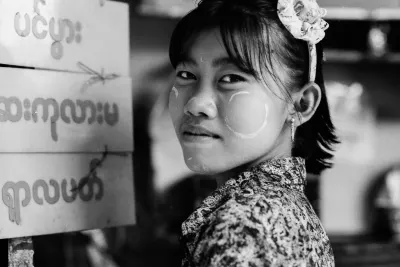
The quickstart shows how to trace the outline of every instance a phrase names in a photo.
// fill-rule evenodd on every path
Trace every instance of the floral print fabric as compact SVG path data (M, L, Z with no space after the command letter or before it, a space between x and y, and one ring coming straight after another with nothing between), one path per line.
M262 163L228 181L203 201L200 207L196 209L182 225L182 231L181 242L185 252L185 256L182 261L182 267L207 266L241 266L245 267L272 266L277 267L334 266L333 252L328 238L320 222L311 205L304 194L304 188L306 184L305 160L301 158L285 158L270 160Z

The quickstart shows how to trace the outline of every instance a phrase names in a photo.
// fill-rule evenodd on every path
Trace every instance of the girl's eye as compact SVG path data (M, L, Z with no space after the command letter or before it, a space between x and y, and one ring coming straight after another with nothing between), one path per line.
M247 81L246 80L244 77L238 75L232 74L228 75L226 75L221 78L220 80L224 83L235 83Z
M196 78L197 77L193 74L189 72L185 71L179 71L176 76L182 79L187 80L193 79L194 81Z

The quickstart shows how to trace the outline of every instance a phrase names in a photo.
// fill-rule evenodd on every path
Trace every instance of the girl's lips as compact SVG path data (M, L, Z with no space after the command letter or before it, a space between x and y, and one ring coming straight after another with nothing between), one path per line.
M191 144L198 143L207 143L220 139L220 136L216 134L207 128L203 126L199 125L185 124L187 125L183 125L181 133L181 138L183 142L188 144L193 143Z
M188 133L184 133L182 136L182 141L192 143L196 143L200 142L200 143L213 141L218 139L217 137L213 137L208 135L197 135Z
M216 135L207 134L203 133L200 134L192 132L185 131L184 133L183 131L183 135L196 136L201 137L205 137L218 138L218 136Z
M183 125L182 130L182 132L181 130L183 136L203 137L214 138L219 138L219 136L207 128L203 126L199 125L194 125L191 124L187 125Z

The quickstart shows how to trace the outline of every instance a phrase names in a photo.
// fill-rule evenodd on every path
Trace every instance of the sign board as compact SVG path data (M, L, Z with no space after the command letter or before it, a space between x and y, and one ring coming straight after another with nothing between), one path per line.
M0 183L2 198L0 202L0 238L9 238L39 235L88 229L108 227L131 224L135 222L132 170L132 158L130 154L120 155L95 153L97 154L0 154L0 168L2 172Z
M105 73L129 76L129 9L127 4L118 2L99 0L0 0L0 63L3 64L78 72L86 72L77 63L81 62L100 73L103 68Z
M126 225L135 223L132 150L133 146L132 86L129 76L129 9L127 4L101 0L0 0L0 108L0 168L2 172L0 179L0 239L23 237Z
M86 83L94 77L84 74L12 68L0 68L0 152L103 152L106 145L109 151L133 151L132 103L131 82L130 78L121 77L103 82L99 81L90 84Z

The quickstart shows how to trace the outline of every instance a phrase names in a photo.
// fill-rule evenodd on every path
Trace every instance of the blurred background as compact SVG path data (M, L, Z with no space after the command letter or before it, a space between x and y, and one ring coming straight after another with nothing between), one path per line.
M400 54L400 0L318 0L320 6L328 9L327 19L330 27L323 42L325 47L325 80L333 119L342 142L336 153L335 166L318 177L308 175L307 195L317 211L332 242L337 266L400 266ZM216 188L215 182L206 176L193 175L186 167L167 110L167 100L174 73L168 58L169 38L179 19L196 5L194 0L127 0L130 6L131 77L133 82L134 146L134 178L138 224L133 226L38 237L33 238L35 253L35 266L85 267L166 266L180 266L180 256L178 241L181 224L206 195ZM7 266L6 255L2 253L0 266ZM6 240L1 240L2 252L7 246Z

